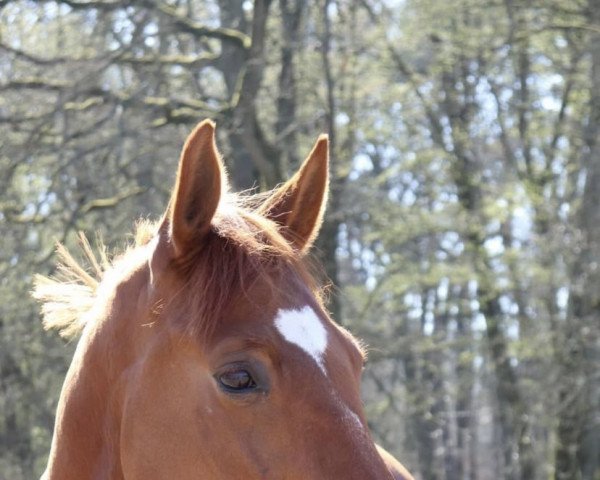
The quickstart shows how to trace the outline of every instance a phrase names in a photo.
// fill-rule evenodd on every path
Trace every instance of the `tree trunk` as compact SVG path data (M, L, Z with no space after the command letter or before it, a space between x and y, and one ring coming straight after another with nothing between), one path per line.
M580 253L571 270L572 280L568 316L556 344L562 343L562 351L558 352L558 359L561 371L559 389L559 409L558 440L555 469L557 480L597 480L600 476L600 425L597 417L600 410L600 377L597 372L600 359L600 337L597 332L600 320L600 198L600 33L594 31L591 35L589 49L591 55L590 112L584 139L587 148L583 158L583 167L586 171L586 180L578 220L581 246ZM600 0L589 0L588 7L591 25L600 25Z

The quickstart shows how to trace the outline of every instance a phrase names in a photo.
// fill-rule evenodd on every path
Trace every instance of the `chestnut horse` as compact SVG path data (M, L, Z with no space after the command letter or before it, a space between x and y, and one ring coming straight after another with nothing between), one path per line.
M119 479L277 479L411 479L410 474L389 454L373 443L358 392L364 356L358 341L328 318L306 258L321 223L328 190L328 139L323 135L294 177L268 195L241 197L228 192L226 173L215 145L213 122L203 121L191 133L184 146L170 203L161 222L139 226L134 247L110 264L104 255L97 261L87 242L82 243L95 277L76 263L64 248L58 247L63 262L57 278L38 277L34 295L42 301L45 325L81 335L61 393L45 480Z

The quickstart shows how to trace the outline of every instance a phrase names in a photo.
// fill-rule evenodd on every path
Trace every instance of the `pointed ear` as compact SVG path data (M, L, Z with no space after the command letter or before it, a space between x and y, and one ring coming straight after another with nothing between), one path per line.
M299 171L288 181L276 190L264 203L259 209L260 213L283 226L282 233L287 240L298 250L303 252L308 250L316 238L321 225L327 199L329 178L328 139L327 135L321 135L307 158L302 165Z
M215 143L214 135L215 125L211 120L205 120L198 125L187 138L181 154L176 181L165 217L168 222L170 236L176 256L180 256L198 244L210 229L210 224L219 204L225 173Z

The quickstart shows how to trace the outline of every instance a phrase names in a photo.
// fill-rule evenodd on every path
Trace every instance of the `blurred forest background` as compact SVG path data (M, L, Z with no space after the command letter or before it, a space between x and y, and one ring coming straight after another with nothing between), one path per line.
M44 470L58 394L75 345L41 329L38 307L30 297L32 274L52 272L55 240L75 248L77 231L99 232L112 249L122 247L138 216L156 218L164 209L182 142L193 124L206 117L217 120L219 141L236 189L271 188L291 174L321 131L330 133L334 188L318 251L336 287L329 306L335 318L365 340L372 350L364 379L364 398L374 436L423 480L600 479L600 0L139 0L66 0L44 1L0 0L0 479L32 479Z

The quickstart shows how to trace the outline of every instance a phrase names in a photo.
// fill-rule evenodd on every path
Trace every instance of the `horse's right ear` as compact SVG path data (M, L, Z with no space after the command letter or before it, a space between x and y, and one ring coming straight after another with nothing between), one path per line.
M220 201L225 174L223 166L215 144L215 124L209 120L205 120L198 125L187 138L181 154L175 185L163 222L163 227L167 227L176 258L198 245L209 231L211 222Z
M282 226L281 233L297 251L304 253L311 247L320 229L327 199L329 180L329 172L328 139L327 135L321 135L307 158L293 177L276 190L259 208L259 212Z

